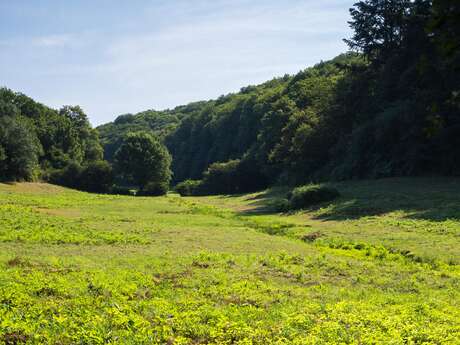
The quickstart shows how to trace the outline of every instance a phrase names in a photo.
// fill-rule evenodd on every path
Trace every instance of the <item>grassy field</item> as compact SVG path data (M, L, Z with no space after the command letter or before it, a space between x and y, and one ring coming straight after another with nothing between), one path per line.
M184 198L174 195L152 198L87 194L44 184L0 184L0 343L13 344L394 344L460 344L460 179L436 179L421 178L340 183L336 185L343 196L335 202L292 214L276 214L272 205L285 191L277 189L248 195Z

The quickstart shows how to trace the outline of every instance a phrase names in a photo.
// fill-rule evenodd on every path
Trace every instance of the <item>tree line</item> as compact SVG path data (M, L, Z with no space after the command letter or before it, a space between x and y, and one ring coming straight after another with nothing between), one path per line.
M314 181L428 174L460 175L460 4L453 0L362 0L350 8L352 36L345 40L351 51L297 73L274 79L260 85L244 87L239 92L222 96L215 100L193 103L164 111L149 111L119 116L114 122L92 129L79 107L65 107L57 112L41 105L31 106L31 100L5 89L1 92L0 114L14 114L1 117L0 140L19 140L30 148L24 158L13 150L0 143L0 162L10 159L0 173L3 179L12 177L12 169L19 169L21 178L30 179L40 170L45 177L72 164L80 165L82 177L89 165L98 162L99 170L113 170L115 182L120 185L133 185L162 194L170 180L175 184L188 181L179 187L194 193L238 193L264 187L275 183L296 185ZM151 173L148 181L141 182L133 171L137 164L122 162L128 146L146 152L151 149L165 163L148 163L148 157L140 155L139 165L163 171L158 174ZM102 163L102 145L106 162ZM162 176L162 182L152 182ZM18 130L29 134L17 135ZM154 143L140 144L144 140Z
M116 192L128 192L115 185L132 186L138 189L141 195L163 195L168 189L171 176L170 167L171 158L167 150L157 137L145 132L130 132L126 135L113 156L113 163L103 159L103 150L98 131L91 127L87 116L79 106L65 106L58 110L53 109L39 103L24 95L1 87L0 92L0 181L26 181L41 180L87 191L103 193Z

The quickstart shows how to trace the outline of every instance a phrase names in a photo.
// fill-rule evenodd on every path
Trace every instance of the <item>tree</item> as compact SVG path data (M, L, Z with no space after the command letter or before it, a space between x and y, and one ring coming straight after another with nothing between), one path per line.
M33 132L29 129L24 121L17 117L4 116L0 118L0 180L32 180L36 175L38 168L38 156L40 151L40 147L36 137L34 137Z
M87 116L80 106L65 106L60 109L59 114L71 121L72 125L72 129L78 138L79 145L74 159L81 162L88 161L98 161L102 160L103 154L103 150L99 140L98 132L92 128Z
M433 2L432 19L429 28L430 32L434 34L434 38L438 43L444 54L450 57L457 55L457 59L460 49L460 43L459 39L460 35L460 3L456 0L435 0Z
M364 0L356 3L350 10L352 21L349 22L350 26L354 31L352 38L344 40L351 49L363 52L365 56L374 62L382 62L399 47L404 38L406 19L412 4L412 0Z
M171 179L172 174L170 169L171 161L171 157L165 146L155 137L150 134L143 132L129 133L125 138L122 144L115 154L115 161L118 172L128 181L137 185L143 192L152 191L153 194L165 193L163 186L168 185ZM155 186L159 187L156 190Z
M37 102L23 94L4 88L0 88L0 178L11 180L29 180L36 177L75 188L83 188L87 190L92 190L102 188L106 190L110 184L111 171L107 163L101 162L103 153L97 130L92 128L87 116L79 106L64 106L58 111Z
M80 188L85 191L97 193L104 193L109 192L112 186L113 182L113 174L111 165L106 161L97 161L95 162L91 162L86 166L82 170L80 176Z

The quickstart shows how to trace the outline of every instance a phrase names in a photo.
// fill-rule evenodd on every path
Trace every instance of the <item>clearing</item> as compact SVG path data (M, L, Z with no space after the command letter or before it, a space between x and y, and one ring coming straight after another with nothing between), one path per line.
M152 198L88 194L45 184L0 184L0 343L63 344L339 344L460 344L460 178L399 178L370 181L336 183L343 196L334 202L291 214L280 214L273 211L273 202L284 193L278 189L246 195L183 198L173 194Z

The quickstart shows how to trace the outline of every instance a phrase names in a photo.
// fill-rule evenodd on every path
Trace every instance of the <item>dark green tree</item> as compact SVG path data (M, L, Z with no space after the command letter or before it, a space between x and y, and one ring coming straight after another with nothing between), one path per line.
M353 8L349 9L352 19L349 23L354 32L352 38L344 40L352 50L361 51L368 58L374 62L382 63L402 45L407 29L406 20L411 8L413 1L409 0L364 0L355 3Z
M82 170L80 174L80 179L79 183L81 189L89 192L100 193L105 193L109 192L112 187L114 179L113 175L112 166L106 161L95 161L87 164Z
M117 170L127 182L136 184L142 192L156 194L166 193L171 177L171 172L170 168L171 162L171 157L166 147L156 138L149 133L141 132L127 134L122 144L115 154L115 161Z
M87 116L80 106L64 106L59 111L60 115L70 120L72 125L71 129L78 139L78 145L75 146L74 155L73 159L80 162L99 161L103 159L103 150L99 140L98 132L92 128Z
M22 180L31 180L38 175L38 158L40 151L40 147L37 139L27 125L25 120L18 117L2 116L0 119L0 180L7 180L11 181Z

